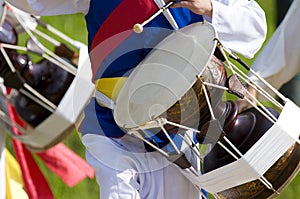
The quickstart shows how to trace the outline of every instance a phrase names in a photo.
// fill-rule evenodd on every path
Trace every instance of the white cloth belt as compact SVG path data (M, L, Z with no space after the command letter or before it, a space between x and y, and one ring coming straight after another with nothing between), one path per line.
M103 107L109 108L113 110L115 107L115 102L111 99L105 95L101 92L97 90L96 89L94 95L97 102L100 106L105 106Z
M163 13L166 18L169 22L173 28L174 30L178 30L179 28L174 18L169 10L170 9L168 9L163 12ZM166 3L162 0L155 0L155 2L159 8L163 7Z

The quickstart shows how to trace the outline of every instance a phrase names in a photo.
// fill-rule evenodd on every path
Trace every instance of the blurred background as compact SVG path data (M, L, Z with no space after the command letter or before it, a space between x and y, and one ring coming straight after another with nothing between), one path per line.
M44 174L47 179L55 197L59 199L71 199L88 198L90 199L99 198L99 188L95 180L96 179L86 179L81 182L74 187L70 188L58 177L45 166L38 158L37 161ZM66 15L51 17L45 17L41 18L47 23L50 24L56 28L60 30L72 38L87 43L87 32L85 27L84 16L80 14L76 14L74 15ZM275 0L256 0L262 7L265 11L267 19L268 27L268 31L266 43L276 28L278 24L277 16L283 14L277 11L277 5ZM300 176L298 175L288 187L280 194L279 199L294 199L299 198L300 194ZM64 139L64 143L83 158L85 152L78 133L74 132ZM250 65L255 58L250 60L244 58L242 59ZM11 144L9 139L7 139L7 147L10 148ZM279 7L281 11L284 11L284 7L280 5ZM288 0L279 0L284 3L288 3Z

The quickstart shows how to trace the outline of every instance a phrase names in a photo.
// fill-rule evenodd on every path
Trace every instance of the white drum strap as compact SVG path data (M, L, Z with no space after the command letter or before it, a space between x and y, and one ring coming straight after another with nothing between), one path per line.
M179 28L177 24L170 11L168 9L163 12L163 13L166 18L169 22L173 28L174 30L178 30ZM157 5L159 8L165 5L166 3L162 0L154 0Z
M191 182L206 190L211 193L216 193L260 178L293 144L298 143L299 145L299 138L298 140L300 125L299 121L300 113L300 109L292 102L288 100L278 120L252 148L240 159L228 165L222 167L200 176L196 176L186 170L180 169L185 176L189 178Z
M115 102L111 99L102 93L102 92L95 90L95 94L94 95L98 104L101 106L103 106L109 108L113 110L115 107Z

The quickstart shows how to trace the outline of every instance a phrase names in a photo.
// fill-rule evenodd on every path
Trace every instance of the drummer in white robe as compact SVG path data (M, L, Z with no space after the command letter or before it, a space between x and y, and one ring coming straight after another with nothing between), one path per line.
M175 198L201 198L199 190L180 173L174 165L169 162L160 154L156 152L146 153L143 142L127 134L120 138L109 138L92 131L92 129L97 129L99 125L95 114L95 110L90 110L88 105L86 112L86 118L89 122L91 131L82 137L83 142L87 149L87 160L95 169L100 188L101 198L147 198L151 199L156 198L162 199ZM263 11L255 1L241 0L214 0L212 1L205 1L210 7L211 16L204 16L205 20L210 22L216 27L221 42L228 48L247 57L252 57L260 48L266 36L266 24L265 15ZM59 0L9 0L13 5L37 15L47 15L66 14L80 12L87 13L89 9L89 0L67 0L63 1ZM192 163L198 170L198 159L189 154L187 150L186 154ZM162 0L155 0L158 6L164 3ZM197 6L196 3L191 6Z

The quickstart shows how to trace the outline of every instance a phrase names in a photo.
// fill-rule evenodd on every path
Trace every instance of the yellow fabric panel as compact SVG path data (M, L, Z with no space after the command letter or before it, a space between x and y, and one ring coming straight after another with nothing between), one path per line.
M22 198L23 199L27 199L28 197L27 193L24 191L23 187L23 183L21 171L20 167L18 163L11 153L6 149L5 150L5 163L6 183L6 195L7 199L18 199Z
M124 77L114 77L112 78L102 78L97 80L95 84L97 90L105 95L114 101L115 101L121 89L128 78Z
M13 199L11 191L12 189L10 187L9 178L9 174L7 172L6 170L5 177L6 183L5 181L6 185L5 183L6 189L6 199Z
M20 167L17 161L11 153L6 149L5 148L6 165L6 173L10 172L9 173L10 175L9 174L10 179L12 179L17 182L21 184L23 184L22 176Z

